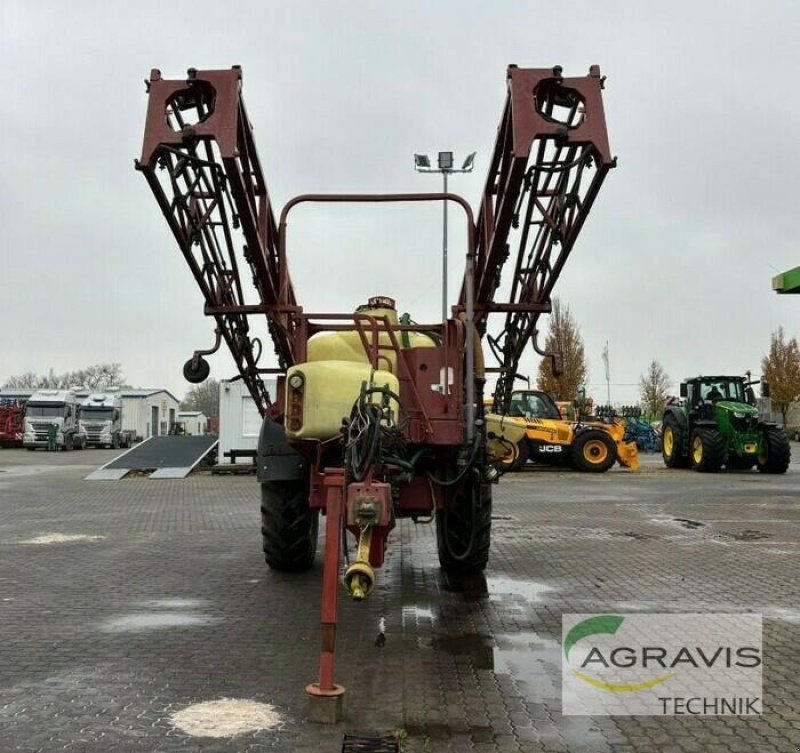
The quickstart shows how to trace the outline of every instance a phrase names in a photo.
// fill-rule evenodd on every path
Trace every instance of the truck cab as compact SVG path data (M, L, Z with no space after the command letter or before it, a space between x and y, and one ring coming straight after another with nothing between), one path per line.
M87 446L112 448L129 447L128 433L122 431L122 400L118 394L100 393L93 393L88 396L81 405L80 422L81 431L86 435Z
M54 431L55 448L60 450L83 449L86 443L86 437L79 427L80 405L79 400L71 390L40 390L32 395L25 407L23 446L30 450L40 448L47 449L49 444L49 434Z

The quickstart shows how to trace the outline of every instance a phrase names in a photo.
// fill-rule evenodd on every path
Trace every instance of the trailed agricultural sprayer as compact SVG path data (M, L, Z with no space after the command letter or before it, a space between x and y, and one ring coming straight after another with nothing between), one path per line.
M166 80L154 69L147 84L149 99L142 154L136 165L146 178L205 299L205 313L216 321L214 346L194 352L183 373L195 383L208 377L207 356L225 343L263 418L257 457L258 480L261 486L263 547L268 565L283 570L307 570L315 558L319 512L325 516L320 679L308 686L312 720L334 721L340 712L343 688L334 683L334 654L343 536L354 535L357 555L342 576L347 593L358 601L372 593L397 518L436 519L439 562L447 572L470 573L485 568L489 554L493 471L486 445L483 392L487 371L498 375L493 404L502 411L510 399L519 361L529 341L543 355L536 342L538 317L550 311L550 295L609 169L615 165L609 150L602 100L603 78L595 65L586 77L564 78L561 69L521 69L511 65L507 75L508 93L477 217L463 198L452 193L366 194L305 194L289 200L276 220L242 96L242 70L189 70L187 79ZM353 313L309 313L298 304L287 264L287 228L292 208L307 202L445 202L460 208L467 231L466 267L460 294L448 321L414 325L398 318L393 299L377 296ZM265 324L274 345L276 366L262 364L262 342L256 328ZM262 375L277 374L276 399L265 391ZM484 337L498 363L485 368L481 344ZM501 288L500 275L505 266L509 280Z

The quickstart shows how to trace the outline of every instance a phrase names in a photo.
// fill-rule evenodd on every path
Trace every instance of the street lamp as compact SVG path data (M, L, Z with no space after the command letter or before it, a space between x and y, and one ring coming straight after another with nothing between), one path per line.
M454 169L453 151L438 152L438 168L432 168L429 156L424 154L414 154L416 172L441 173L443 177L443 192L448 193L448 175L452 173L469 173L473 170L476 151L469 154L464 161L460 169ZM446 322L448 318L447 313L447 267L448 203L445 199L443 203L443 258L442 301L442 321Z

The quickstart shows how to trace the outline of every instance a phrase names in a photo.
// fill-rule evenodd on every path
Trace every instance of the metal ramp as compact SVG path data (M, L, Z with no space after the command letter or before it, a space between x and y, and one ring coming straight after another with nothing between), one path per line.
M87 476L86 480L96 481L101 480L119 480L132 471L154 471L150 474L149 479L172 479L185 478L218 443L218 437L213 435L201 436L167 436L151 437L127 451Z

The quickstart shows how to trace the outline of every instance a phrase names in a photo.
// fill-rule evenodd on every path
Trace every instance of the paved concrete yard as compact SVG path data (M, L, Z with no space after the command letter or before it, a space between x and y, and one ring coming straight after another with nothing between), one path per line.
M685 471L667 472L652 458L637 475L617 470L602 476L529 471L506 478L496 490L493 553L486 577L466 582L449 581L437 569L433 528L403 523L394 534L378 591L365 605L342 601L337 676L347 686L346 721L334 728L306 724L304 685L316 676L321 567L299 577L272 573L263 564L260 549L258 487L253 477L195 476L179 481L84 482L83 476L113 456L108 450L55 454L0 450L0 750L5 751L340 751L343 732L403 730L406 751L665 751L706 752L797 751L800 746L800 466L796 461L786 476L766 477L754 472L704 476ZM765 714L762 718L561 717L559 647L562 612L639 611L755 611L764 614ZM270 703L282 720L278 727L232 738L192 737L172 726L171 715L193 704L227 698ZM38 538L53 534L84 537L76 539Z

